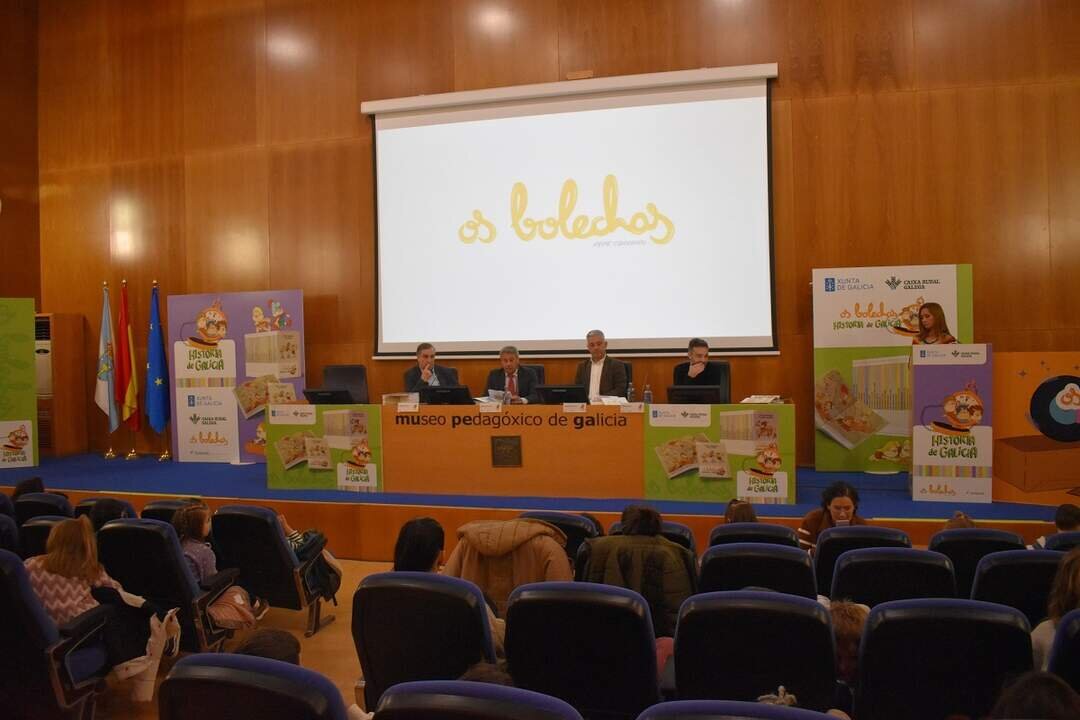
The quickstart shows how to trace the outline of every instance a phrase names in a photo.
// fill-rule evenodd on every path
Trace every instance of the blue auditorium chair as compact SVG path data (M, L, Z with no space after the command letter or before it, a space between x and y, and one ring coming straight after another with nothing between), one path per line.
M366 707L375 708L386 689L398 683L417 680L453 680L478 661L495 662L495 654L485 601L479 588L467 580L422 572L386 572L366 576L353 595L352 634L364 677Z
M1048 670L1062 678L1076 691L1080 694L1080 610L1072 610L1059 620L1050 654Z
M194 502L190 499L163 499L153 501L145 505L140 515L143 519L153 519L168 523L172 522L173 517L178 509Z
M139 517L139 513L135 509L133 505L128 501L103 496L101 497L91 497L81 500L74 508L74 516L79 517L83 515L89 516L97 502L101 500L115 500L124 506L124 517L130 517L132 518Z
M829 709L834 695L836 674L833 631L828 610L814 600L787 594L757 591L699 593L686 601L681 609L675 641L675 669L677 693L680 699L721 699L753 701L762 695L776 692L781 685L797 696L801 707L823 711Z
M1073 531L1069 532L1060 532L1049 535L1046 539L1046 549L1065 552L1080 546L1080 531Z
M517 686L563 699L585 717L634 718L644 709L660 700L656 661L655 640L649 608L642 595L627 589L591 583L548 582L523 585L511 592L507 608L506 654L509 671Z
M798 595L816 600L817 590L812 561L808 553L796 547L765 543L746 542L716 545L709 548L702 557L698 587L700 593L739 590L749 587L767 588L777 592Z
M529 511L521 513L520 518L542 520L560 529L566 536L566 552L570 559L576 558L579 546L587 539L599 536L596 525L589 519L577 514L552 511Z
M21 548L19 530L13 517L4 514L0 514L0 549L1 549L21 555Z
M709 538L709 546L733 543L766 543L798 547L798 542L795 530L785 526L759 522L739 522L737 523L725 523L718 525L711 530Z
M7 494L0 492L0 515L7 515L14 519L15 515L13 502Z
M20 526L33 517L44 515L49 515L69 517L73 517L73 510L67 498L62 495L47 493L28 493L23 495L14 503L16 520Z
M957 596L961 598L970 598L976 568L983 557L993 552L1025 549L1023 539L1017 534L1000 530L977 528L959 528L937 532L931 539L927 549L944 554L952 561L957 585Z
M977 566L970 599L1002 604L1018 609L1026 616L1031 626L1035 627L1047 617L1047 608L1050 591L1064 553L1046 550L1012 550L992 553L984 557Z
M961 599L919 599L882 603L871 610L864 631L858 664L859 681L853 717L877 720L923 720L957 714L980 718L988 715L1004 683L1032 667L1032 651L1029 622L1019 610L995 604Z
M662 521L661 535L671 541L683 546L688 549L696 555L696 542L692 531L690 527L683 523L668 520ZM611 525L608 535L618 535L622 534L622 525L621 521L617 521Z
M103 639L104 624L111 609L100 605L58 628L45 611L30 584L28 574L21 559L13 553L0 550L0 635L3 639L3 650L0 655L0 717L41 720L92 717L96 694L105 689L104 679L109 669Z
M873 607L883 602L917 598L956 598L956 585L952 563L945 555L927 550L879 547L846 551L838 557L835 566L830 598L834 600L850 600Z
M218 555L218 566L239 569L239 583L253 595L264 599L273 607L307 611L308 616L305 636L309 637L334 620L334 616L322 616L322 597L331 594L328 588L321 587L319 578L313 571L314 564L320 557L326 538L320 538L321 546L311 548L305 560L298 558L283 531L276 511L270 508L247 505L230 505L219 508L212 518L214 546Z
M47 541L53 527L61 522L70 518L58 516L50 516L46 515L30 518L20 529L20 540L22 552L22 556L26 559L46 553Z
M856 525L828 528L820 533L815 550L815 571L819 592L828 592L832 586L832 579L836 560L844 551L874 547L892 547L911 548L911 542L906 533L895 529Z
M158 717L162 720L235 720L241 718L251 718L259 720L346 720L347 714L340 691L330 679L320 673L286 662L248 655L208 653L187 656L176 663L159 688Z
M388 689L383 695L375 715L381 720L505 720L509 718L521 720L581 720L581 715L571 706L559 699L527 690L479 682L459 681L417 681L398 684Z
M231 634L231 630L215 627L209 616L208 607L236 582L237 571L233 569L222 570L199 583L195 578L184 556L174 528L169 524L153 519L125 518L111 521L98 531L97 540L100 560L109 575L120 583L127 592L144 597L162 608L179 608L178 618L181 626L181 648L187 651L198 652L217 651Z
M638 720L827 720L833 716L810 710L743 701L693 700L682 700L657 704L648 709L639 716Z

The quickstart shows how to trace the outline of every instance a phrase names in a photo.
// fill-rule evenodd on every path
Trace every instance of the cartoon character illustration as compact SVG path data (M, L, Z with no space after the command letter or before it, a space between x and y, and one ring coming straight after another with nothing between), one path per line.
M271 299L269 305L271 312L271 318L270 322L273 329L278 330L284 330L291 326L291 316L285 312L280 302L275 300Z
M934 421L931 425L931 429L938 432L957 435L969 433L971 428L979 423L983 416L984 409L982 399L978 394L975 382L969 382L962 390L952 393L945 398L943 406L944 421Z
M918 335L920 326L919 311L924 302L924 298L920 297L913 303L902 308L898 316L898 324L890 328L891 333L909 337Z
M757 467L751 468L750 472L757 475L771 477L779 470L782 464L782 460L777 445L774 443L759 448L756 459L757 463Z
M255 437L253 441L255 444L265 446L267 441L267 434L265 424L265 422L260 422L257 426L255 432Z
M222 308L220 299L215 299L211 305L200 312L196 319L196 325L198 337L191 339L206 345L216 346L220 340L224 339L227 333L228 320L226 314Z
M352 445L350 457L348 464L358 467L366 466L372 459L372 455L368 444L366 440L362 440Z
M271 324L270 319L266 317L265 313L261 307L255 306L252 310L252 319L256 333L267 332L271 331Z
M4 447L9 450L21 450L29 443L30 439L29 435L24 424L19 427L9 433L7 442Z
M891 440L872 452L871 459L874 461L889 462L902 462L910 459L912 451L910 440L907 439L903 440Z

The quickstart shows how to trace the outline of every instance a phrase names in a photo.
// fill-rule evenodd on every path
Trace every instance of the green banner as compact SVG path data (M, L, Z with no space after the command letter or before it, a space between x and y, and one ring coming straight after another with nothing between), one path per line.
M274 489L333 489L360 492L378 492L383 490L383 463L381 421L381 405L325 405L285 404L269 406L266 445L268 487Z
M790 504L795 502L795 415L793 404L772 404L686 405L649 405L644 432L644 467L645 495L646 499L709 502L726 502L736 497L758 504Z
M35 361L35 311L33 299L0 299L0 468L35 466L39 463Z

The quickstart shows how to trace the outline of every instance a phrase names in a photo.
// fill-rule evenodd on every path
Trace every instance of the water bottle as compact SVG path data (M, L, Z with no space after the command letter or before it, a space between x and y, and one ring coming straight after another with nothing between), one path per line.
M643 402L646 404L651 404L653 401L653 394L650 386L647 382L644 387L643 394Z
M627 387L627 402L634 402L634 387L632 381L629 381Z

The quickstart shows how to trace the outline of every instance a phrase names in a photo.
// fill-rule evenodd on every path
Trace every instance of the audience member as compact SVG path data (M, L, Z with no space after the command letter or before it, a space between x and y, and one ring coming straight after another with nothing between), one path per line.
M111 605L113 611L107 615L104 636L108 662L116 679L136 678L132 693L135 701L149 701L152 697L157 669L167 641L172 641L171 653L178 651L179 629L175 608L164 614L143 598L126 593L118 582L109 576L98 560L95 535L89 517L63 520L52 528L47 541L46 553L24 561L31 586L41 601L46 612L59 627L101 604Z
M1033 667L1039 670L1046 670L1049 662L1049 653L1052 646L1058 622L1065 614L1080 607L1080 548L1074 548L1065 555L1060 564L1052 584L1048 604L1048 618L1042 622L1032 631Z
M90 520L95 532L101 529L107 522L121 518L130 517L127 510L127 506L119 500L112 498L103 498L95 502L91 509L89 516Z
M516 687L513 678L509 673L506 660L496 663L478 662L470 667L458 680L465 681L479 682L510 687Z
M1080 507L1071 503L1065 503L1058 507L1055 514L1055 526L1057 532L1074 532L1080 530ZM1047 540L1046 536L1041 536L1036 539L1031 547L1035 549L1045 549Z
M17 501L22 495L30 493L41 493L45 492L45 488L41 478L35 476L21 481L15 485L11 498L13 502Z
M837 481L828 486L822 493L821 507L810 512L804 517L798 529L799 543L801 547L813 554L816 548L817 539L822 531L833 527L851 525L865 525L866 521L857 514L859 499L858 491L851 485L843 481Z
M991 713L990 718L1009 720L1036 718L1043 720L1075 720L1080 717L1080 696L1062 679L1052 673L1033 671L1020 676L1003 690Z
M235 653L272 659L290 663L296 665L300 665L301 644L295 636L284 630L268 628L259 628L248 635L246 639L236 648Z
M758 520L756 513L752 504L734 497L728 504L725 511L725 523L744 522L757 522Z
M216 555L207 540L211 526L211 514L207 505L200 503L183 506L177 510L172 521L188 564L197 581L201 582L217 574ZM253 603L246 590L238 585L232 585L207 608L214 622L221 627L231 629L253 628L269 609L269 604L258 598Z
M835 639L837 679L837 690L834 706L850 713L853 706L853 696L857 678L858 654L864 628L869 612L869 606L841 600L830 603L829 607Z
M945 530L977 528L977 526L974 520L963 511L957 510L950 519L945 522L943 529Z
M518 518L510 520L470 522L458 529L459 541L446 563L445 574L474 582L495 602L500 616L504 615L508 598L513 589L523 584L545 581L569 581L573 579L572 569L565 550L566 535L552 524L536 519Z
M325 536L318 530L310 529L302 533L290 527L284 515L278 513L278 520L297 558L302 562L307 561L314 553L316 549L321 547L319 554L309 565L307 581L309 586L318 590L324 599L336 601L336 592L340 587L343 574L342 566L325 546Z
M444 546L445 535L442 526L434 519L427 517L408 520L401 528L395 545L394 564L393 571L438 572ZM496 653L501 658L504 654L505 621L496 617L489 604L485 604Z

